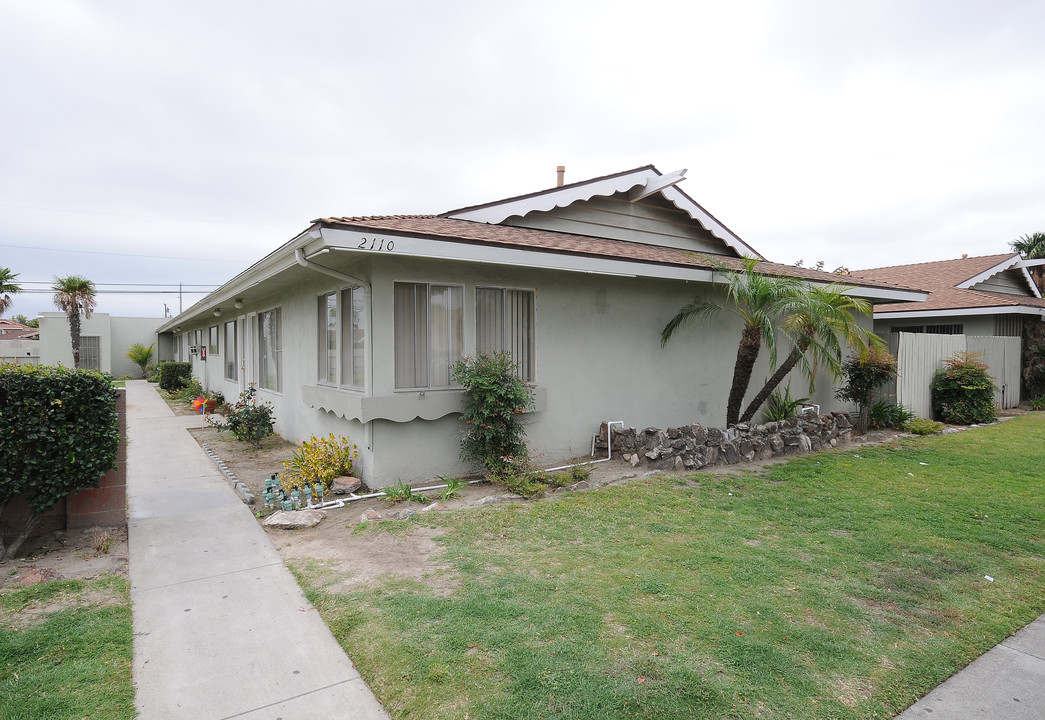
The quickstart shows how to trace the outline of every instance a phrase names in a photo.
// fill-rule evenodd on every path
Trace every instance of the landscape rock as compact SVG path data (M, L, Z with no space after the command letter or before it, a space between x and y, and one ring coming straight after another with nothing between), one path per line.
M389 519L400 520L406 520L418 514L419 510L409 507L398 511L390 513L388 516Z
M490 495L479 499L472 503L473 506L483 506L493 504L500 502L500 498L496 496Z
M350 476L340 476L333 479L330 489L330 493L336 495L343 495L357 492L362 486L362 481L358 478Z
M313 527L321 522L327 515L326 511L314 509L295 511L278 511L268 516L262 523L267 527L282 529L300 529Z
M364 512L360 517L360 522L364 523L367 522L379 522L385 519L379 512L371 508Z
M442 503L438 501L426 506L419 511L422 513L433 511L439 511L446 510L446 506Z

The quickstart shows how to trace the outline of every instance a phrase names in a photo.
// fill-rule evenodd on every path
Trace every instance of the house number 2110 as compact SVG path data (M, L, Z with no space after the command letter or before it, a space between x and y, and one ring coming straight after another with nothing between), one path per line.
M394 248L394 241L390 239L386 241L384 238L371 238L368 245L368 242L365 236L357 246L358 249L384 251L392 251Z

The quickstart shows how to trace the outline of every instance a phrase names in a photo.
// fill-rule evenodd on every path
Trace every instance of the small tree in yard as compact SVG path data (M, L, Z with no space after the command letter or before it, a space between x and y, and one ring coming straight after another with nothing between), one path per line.
M155 343L151 344L147 347L140 343L134 343L127 349L126 357L139 366L142 371L142 377L146 378L146 369L153 356L155 348Z
M863 434L867 431L869 416L869 409L873 400L874 393L898 374L896 360L888 351L872 345L865 351L849 357L843 364L842 369L846 383L836 391L836 398L858 404L860 413L856 428L857 434Z
M239 440L250 444L256 448L260 448L262 440L273 433L274 418L272 405L267 402L256 402L257 387L252 383L239 396L239 401L226 409L225 421L217 420L211 415L207 423L219 430L228 430Z
M533 407L533 391L516 375L516 367L509 353L482 355L455 363L452 369L454 382L463 385L467 394L466 407L461 419L468 426L461 443L461 457L466 461L481 465L491 474L498 475L511 471L513 465L529 458L520 415Z
M16 553L44 514L63 498L80 489L97 486L105 473L115 466L119 437L115 406L116 392L108 375L59 367L0 365L0 459L0 517L8 502L17 495L23 494L31 510L25 525L8 546L0 539L0 560Z
M979 360L980 353L958 352L945 362L946 367L937 371L930 386L933 411L937 418L951 424L964 425L993 422L996 418L994 401L996 388L988 372L989 366Z

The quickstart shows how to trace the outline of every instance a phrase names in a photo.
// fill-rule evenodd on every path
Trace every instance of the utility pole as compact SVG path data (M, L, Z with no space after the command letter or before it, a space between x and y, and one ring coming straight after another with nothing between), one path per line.
M179 315L183 312L182 303L182 284L183 283L179 282Z

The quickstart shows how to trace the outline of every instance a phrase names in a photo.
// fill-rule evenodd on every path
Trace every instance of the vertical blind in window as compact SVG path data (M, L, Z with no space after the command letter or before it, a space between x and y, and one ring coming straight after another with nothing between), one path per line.
M453 363L461 359L463 352L463 292L461 288L420 283L396 283L394 293L395 355L395 382L397 388L428 387L446 387L451 384L450 369Z
M365 354L366 332L365 294L361 287L342 290L342 311L341 322L342 346L341 384L356 387L365 387Z
M281 391L281 337L280 308L258 314L259 376L260 386L270 390Z
M229 380L237 380L237 355L236 320L225 322L225 343L224 352L225 356L224 365L224 377Z
M318 314L319 322L318 335L320 339L319 356L319 370L318 377L321 382L337 384L338 328L337 301L338 297L336 293L329 293L318 298Z
M531 383L534 379L534 291L493 288L476 288L476 352L482 354L506 352L511 355L515 364L517 377Z

